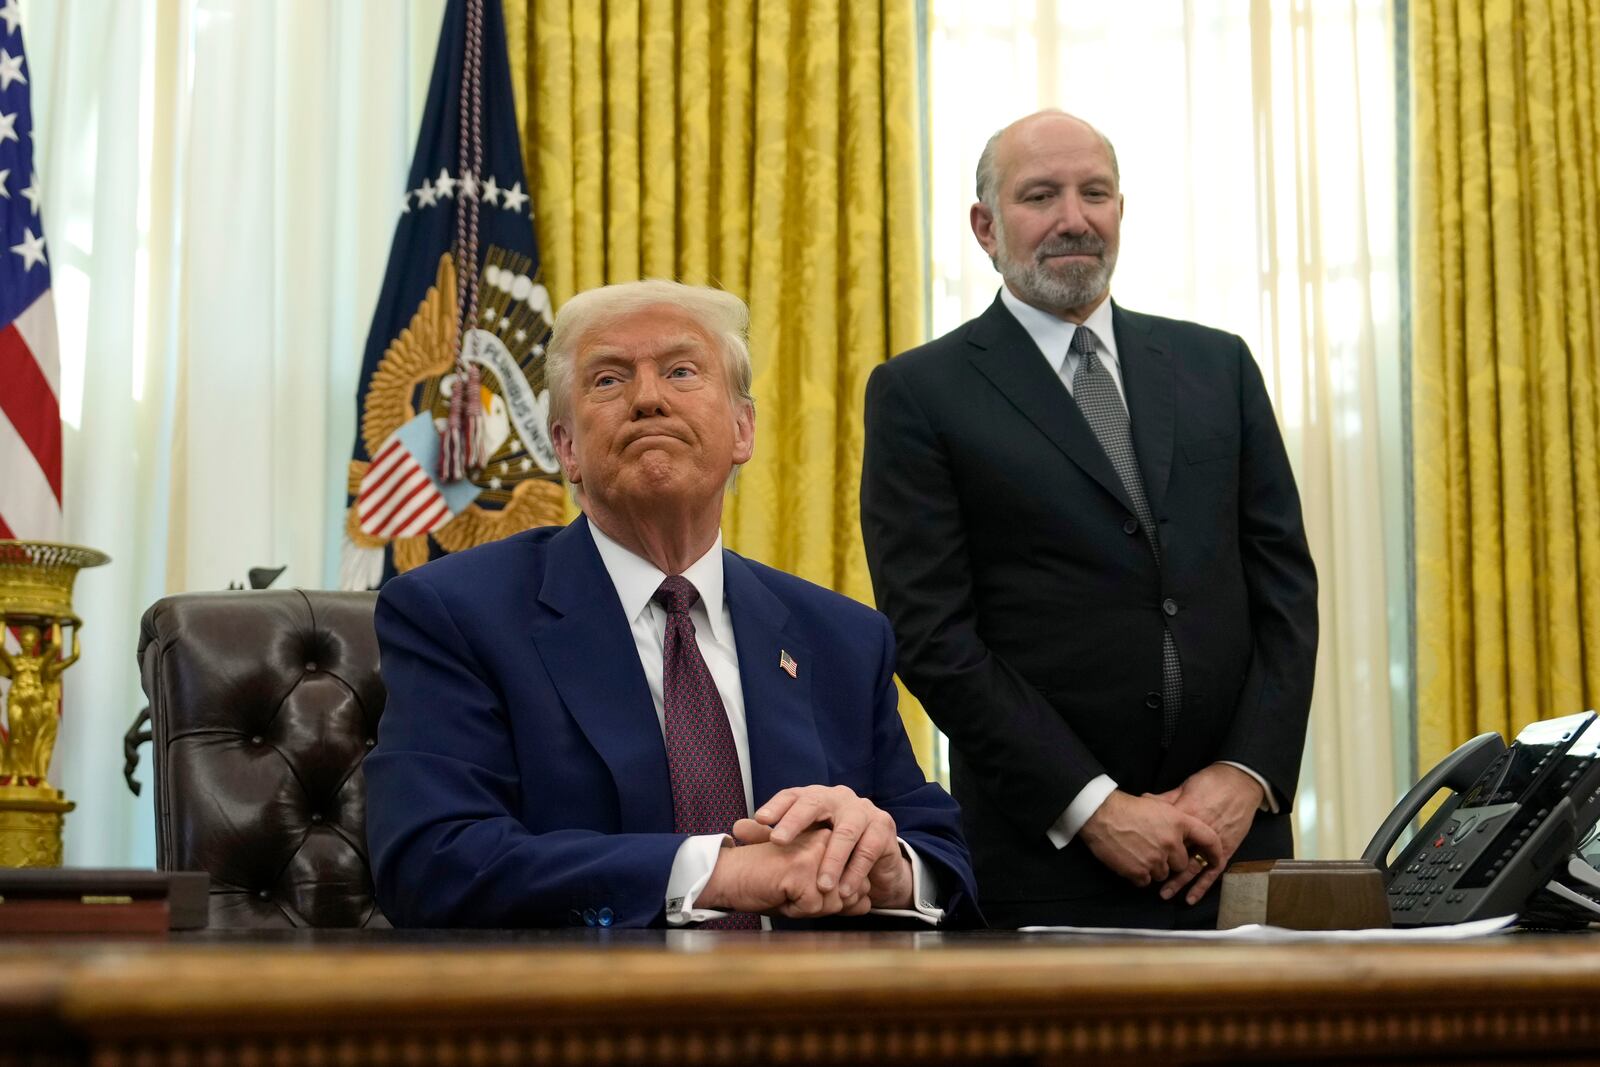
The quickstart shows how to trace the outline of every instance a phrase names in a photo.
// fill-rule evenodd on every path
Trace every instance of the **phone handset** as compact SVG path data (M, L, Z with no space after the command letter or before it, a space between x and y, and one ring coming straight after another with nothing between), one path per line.
M1499 733L1487 732L1468 740L1442 760L1408 791L1382 824L1363 853L1362 859L1386 871L1390 868L1387 861L1388 853L1400 836L1439 790L1444 788L1459 794L1471 787L1494 760L1506 750L1506 745Z

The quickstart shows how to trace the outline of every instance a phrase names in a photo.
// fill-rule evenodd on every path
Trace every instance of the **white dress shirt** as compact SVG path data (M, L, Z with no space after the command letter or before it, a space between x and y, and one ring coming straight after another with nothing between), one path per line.
M1072 380L1082 357L1071 349L1071 342L1079 326L1025 303L1003 285L1000 291L1001 301L1027 332L1070 394L1073 388ZM1118 786L1108 775L1101 774L1086 785L1046 833L1056 848L1065 847ZM1092 311L1083 324L1094 336L1096 353L1109 374L1126 408L1126 395L1114 331L1112 301L1107 297ZM1242 770L1262 786L1264 796L1259 810L1277 813L1279 807L1270 784L1255 770L1233 761L1221 761Z
M722 542L720 533L712 547L681 574L701 594L689 611L699 649L725 708L734 743L744 791L746 815L754 810L746 714L733 625L725 596ZM614 585L632 633L664 737L664 641L667 613L653 598L667 574L607 535L591 518L587 524L605 568ZM721 850L733 843L727 834L690 835L676 854L666 892L667 921L673 926L723 917L729 912L695 907L695 900L708 882ZM911 847L899 842L913 870L913 909L873 909L879 914L916 918L935 924L943 918L936 880ZM770 929L770 922L763 916L762 929Z

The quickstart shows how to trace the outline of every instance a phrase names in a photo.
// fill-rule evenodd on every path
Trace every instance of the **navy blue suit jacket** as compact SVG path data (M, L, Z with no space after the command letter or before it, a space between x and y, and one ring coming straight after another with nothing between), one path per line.
M608 909L618 927L662 926L669 871L684 836L675 832L664 740L628 621L582 517L567 527L538 529L432 562L385 585L375 615L388 698L376 747L366 760L368 835L378 901L396 925L438 927L563 927ZM922 776L896 710L893 636L883 615L835 593L725 551L725 591L732 618L746 708L753 792L757 805L789 786L842 783L883 808L940 881L947 922L977 921L970 864L954 800ZM795 679L778 666L784 650L800 665Z

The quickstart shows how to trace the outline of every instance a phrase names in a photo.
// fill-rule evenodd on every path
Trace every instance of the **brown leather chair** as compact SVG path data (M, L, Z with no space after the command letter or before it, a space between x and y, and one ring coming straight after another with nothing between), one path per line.
M206 870L211 876L211 927L388 927L374 901L365 834L365 789L361 763L374 743L385 700L373 623L376 594L264 590L176 595L158 601L143 616L139 646L142 684L150 704L157 826L157 865L162 870Z

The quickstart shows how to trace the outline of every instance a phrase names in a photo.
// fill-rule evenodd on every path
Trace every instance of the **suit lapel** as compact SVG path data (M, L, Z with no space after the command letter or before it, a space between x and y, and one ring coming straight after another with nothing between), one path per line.
M1132 512L1133 506L1107 455L1064 386L1026 330L1014 318L998 297L988 310L974 322L966 340L974 347L968 358L979 373L989 380L1015 407L1081 469Z
M1159 516L1170 476L1175 444L1175 367L1173 357L1157 339L1147 318L1113 306L1113 323L1131 423L1131 435L1145 485L1146 497L1153 514Z
M808 647L791 628L789 610L758 577L753 567L735 553L724 551L725 590L733 623L744 700L751 766L753 802L758 807L786 786L827 782L828 765L816 728L811 700L811 677L820 667ZM784 652L797 663L796 677L791 678L781 665Z
M673 806L664 741L630 628L613 585L588 530L586 518L581 517L548 542L544 583L538 600L559 616L535 632L545 666L566 708L610 770L618 792L623 827L630 832L673 832Z

